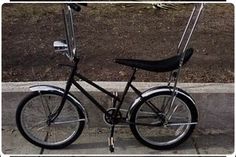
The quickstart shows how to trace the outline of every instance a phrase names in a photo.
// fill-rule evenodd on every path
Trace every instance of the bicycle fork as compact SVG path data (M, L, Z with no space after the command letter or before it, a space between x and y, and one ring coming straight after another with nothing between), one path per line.
M67 82L64 94L59 107L56 111L56 112L51 114L49 117L49 121L50 123L54 122L57 117L58 117L62 110L66 101L67 97L67 96L69 93L70 89L72 85L73 80L77 70L77 65L79 61L79 59L75 59L74 61L74 63L75 61L74 66L67 65L63 65L63 66L67 66L73 69L72 70L72 71Z

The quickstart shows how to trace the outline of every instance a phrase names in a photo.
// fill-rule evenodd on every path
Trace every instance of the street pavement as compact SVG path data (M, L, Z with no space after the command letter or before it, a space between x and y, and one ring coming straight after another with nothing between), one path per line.
M85 128L83 132L79 138L71 145L63 149L57 150L49 150L40 148L33 145L26 141L21 135L15 127L9 126L2 126L2 152L7 155L38 154L57 154L64 155L62 154L81 155L86 155L90 154L93 155L102 154L111 155L120 154L135 155L148 154L152 155L185 154L201 155L208 154L214 155L215 154L224 156L225 155L231 155L234 151L234 133L230 132L204 131L196 130L190 138L185 142L179 146L173 149L169 150L154 150L147 147L139 143L132 134L129 128L119 128L115 133L115 153L111 154L108 149L107 140L108 135L109 137L109 128Z

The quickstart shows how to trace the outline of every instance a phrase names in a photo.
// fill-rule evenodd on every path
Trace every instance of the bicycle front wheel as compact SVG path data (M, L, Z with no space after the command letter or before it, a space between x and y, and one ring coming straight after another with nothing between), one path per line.
M130 127L132 132L138 141L145 145L154 149L169 149L174 147L182 143L190 136L194 129L197 119L197 111L193 103L187 98L182 95L177 94L177 95L170 109L168 105L166 105L171 103L172 97L172 92L159 92L151 95L144 100L139 103L134 110L130 118L130 123L131 121ZM165 119L169 119L166 123Z
M49 149L57 149L66 147L77 139L81 133L84 127L85 123L85 116L82 111L73 100L67 97L66 101L62 110L58 117L52 122L48 121L50 115L56 112L61 102L63 95L62 93L51 91L42 91L38 92L33 92L24 99L22 101L19 105L17 109L16 116L16 123L18 128L21 133L28 141L37 146Z

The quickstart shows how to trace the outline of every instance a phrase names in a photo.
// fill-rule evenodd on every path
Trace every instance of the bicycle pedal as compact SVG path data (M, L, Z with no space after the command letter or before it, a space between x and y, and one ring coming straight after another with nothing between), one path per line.
M115 148L114 143L114 139L115 138L112 137L108 138L108 143L109 149L111 153L114 152Z

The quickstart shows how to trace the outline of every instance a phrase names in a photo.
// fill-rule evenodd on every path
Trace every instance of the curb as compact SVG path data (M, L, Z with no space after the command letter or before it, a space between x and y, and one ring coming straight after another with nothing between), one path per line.
M177 86L185 90L192 95L196 102L197 107L199 112L199 122L197 126L198 130L205 132L234 132L234 83L179 83ZM19 102L23 99L28 92L30 92L29 87L33 85L44 85L46 84L58 86L64 88L67 83L64 81L46 81L42 82L2 82L2 126L15 126L15 111ZM102 127L106 126L102 119L102 115L94 105L74 87L71 90L76 97L78 97L82 104L88 112L89 120L89 127ZM80 85L93 95L98 100L102 103L105 108L111 107L111 99L100 92L96 89L92 87L84 82L80 82ZM126 83L124 82L102 82L94 82L110 91L114 91L121 92L124 90ZM134 82L133 85L142 91L144 91L152 87L166 85L166 83L158 82ZM133 102L136 97L136 95L130 90L125 100L123 107L126 108Z
M188 92L191 93L234 93L234 83L178 83L178 87L182 88ZM29 91L29 87L35 85L52 85L57 86L65 89L66 81L36 81L34 82L2 82L2 92L27 92ZM109 91L114 91L121 92L125 89L126 82L113 82L95 81L95 83ZM163 82L135 82L132 84L142 91L146 90L152 87L159 86L167 85L167 83ZM95 88L82 81L78 81L82 87L91 92L97 92L99 91ZM77 89L73 86L70 91L77 91Z

